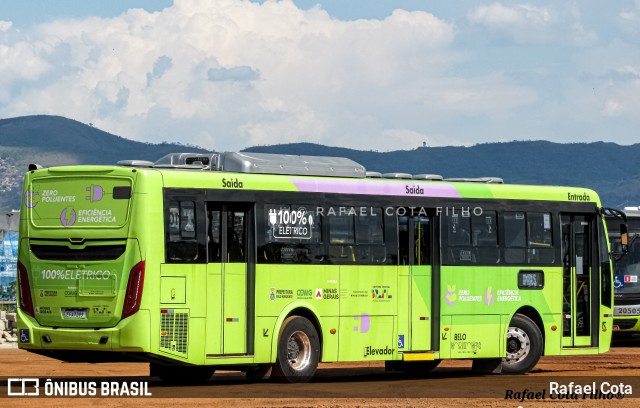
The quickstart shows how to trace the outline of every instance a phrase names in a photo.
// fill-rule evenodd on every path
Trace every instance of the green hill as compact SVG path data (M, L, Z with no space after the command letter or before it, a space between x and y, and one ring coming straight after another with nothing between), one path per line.
M605 205L619 208L625 206L640 205L640 170L637 165L637 159L640 155L640 144L625 146L605 142L562 144L545 141L515 141L503 143L484 143L473 146L427 147L386 152L363 151L304 143L251 147L244 151L256 152L348 157L362 164L369 170L384 172L429 173L452 177L469 177L492 176L501 177L508 183L562 185L590 187L599 193ZM0 120L0 211L7 211L19 207L22 178L30 162L47 166L82 164L113 164L120 160L129 159L156 160L169 152L206 151L201 148L169 143L154 144L137 142L102 131L92 126L59 116L27 116Z
M186 151L204 151L203 149L184 145L164 143L158 144L141 143L116 136L80 122L62 117L41 115L43 116L27 116L0 120L0 211L8 211L19 208L23 176L31 162L48 167L62 165L87 164L114 164L118 161L127 159L156 160L169 152Z
M640 205L640 170L637 165L637 159L640 155L640 144L625 146L605 142L562 144L545 141L514 141L503 143L486 143L468 147L461 146L449 147L423 147L412 150L403 150L386 152L362 151L304 143L254 147L245 150L253 152L334 156L348 157L364 165L366 169L383 172L395 172L440 174L446 178L494 176L503 178L506 183L578 186L592 188L599 193L604 205L620 208L625 206Z

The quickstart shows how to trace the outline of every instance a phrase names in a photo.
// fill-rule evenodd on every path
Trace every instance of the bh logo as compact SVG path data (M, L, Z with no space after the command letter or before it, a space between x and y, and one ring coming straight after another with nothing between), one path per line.
M360 326L357 325L353 327L355 332L366 333L369 331L370 325L370 316L364 313L359 316L354 316L354 320L359 321L360 321Z
M445 300L447 304L447 305L452 306L454 305L457 299L456 289L455 285L448 285L446 290L445 293Z
M27 208L33 208L38 204L39 196L38 198L39 192L37 191L32 191L28 189L25 191L24 198L24 202Z

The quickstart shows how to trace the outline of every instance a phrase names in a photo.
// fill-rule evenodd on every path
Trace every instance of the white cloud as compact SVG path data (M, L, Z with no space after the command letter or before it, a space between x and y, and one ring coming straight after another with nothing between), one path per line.
M623 30L624 30L630 34L636 36L640 34L640 0L635 0L628 3L626 8L619 13L619 23Z
M471 23L503 35L518 44L529 45L555 44L560 43L575 46L586 46L594 44L598 38L595 33L584 28L578 8L568 4L562 9L562 5L556 6L537 6L526 3L505 5L499 2L486 5L480 5L470 10L467 15L467 20Z
M111 19L92 18L55 21L40 25L17 40L0 40L0 78L13 92L0 99L0 112L4 117L40 113L60 114L83 121L124 136L148 141L175 140L230 149L256 144L309 140L332 144L344 144L343 134L355 134L365 125L336 119L352 110L351 118L362 118L361 112L384 117L387 106L386 95L425 86L425 79L441 76L458 57L450 48L454 35L453 26L425 12L397 10L383 20L339 21L317 7L304 12L289 1L257 3L231 0L176 0L172 7L153 13L136 9ZM385 133L385 120L369 130L379 135ZM395 103L405 103L399 96Z
M615 72L627 79L612 82L605 95L593 101L578 79L569 90L552 65L545 71L571 102L576 96L584 111L554 100L557 110L542 106L548 97L527 77L513 75L508 66L471 67L474 57L487 49L465 49L458 41L460 30L468 28L423 11L396 10L384 19L340 21L318 7L302 11L289 0L258 3L234 0L175 0L174 5L156 13L133 9L117 17L57 20L17 32L9 22L0 21L0 117L46 113L70 117L122 136L145 141L180 141L219 150L233 150L253 145L305 141L364 149L386 150L423 145L470 144L481 141L519 138L564 137L555 131L558 123L567 124L600 116L630 118L637 113L639 89L629 85L640 68L629 53L624 58L616 48L600 53L611 66L605 69L597 56L588 56L584 75L599 77ZM583 25L578 8L524 4L494 3L474 8L465 16L480 35L498 35L518 44L561 44L591 48L598 37Z
M606 46L596 47L582 53L576 57L576 65L580 67L579 82L581 89L575 89L576 99L584 103L592 100L592 104L586 111L597 117L615 118L635 123L637 128L637 119L640 115L640 45L630 44L616 39ZM632 136L635 142L636 137Z
M506 6L500 3L494 3L489 5L481 5L474 9L469 14L469 18L472 22L488 26L505 27L510 27L518 25L533 27L537 26L542 27L551 23L552 20L551 13L547 8L523 4L512 6Z

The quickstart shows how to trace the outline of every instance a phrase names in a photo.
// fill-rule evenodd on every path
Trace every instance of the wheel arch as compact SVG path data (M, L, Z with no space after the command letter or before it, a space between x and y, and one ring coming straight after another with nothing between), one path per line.
M541 316L536 309L531 306L524 306L515 311L514 315L519 314L529 318L534 322L542 334L542 338L543 342L542 346L543 356L544 354L546 338L544 324Z
M280 332L286 319L292 316L298 316L306 318L314 327L319 337L320 347L320 352L319 359L322 360L323 346L323 335L322 326L318 317L319 314L315 308L308 304L300 302L294 302L284 309L278 318L275 325L271 342L271 359L273 363L276 359L277 353L278 340Z

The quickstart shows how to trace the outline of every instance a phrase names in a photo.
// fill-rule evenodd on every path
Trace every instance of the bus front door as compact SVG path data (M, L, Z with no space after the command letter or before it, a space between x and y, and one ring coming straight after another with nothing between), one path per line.
M562 240L563 284L563 309L562 313L563 327L562 347L586 347L597 346L598 330L598 322L599 288L597 252L597 233L594 215L561 214Z
M248 341L252 334L252 326L250 309L252 296L252 280L250 271L254 256L252 223L253 205L240 203L209 203L207 208L208 222L208 244L209 262L207 270L207 314L206 323L207 327L206 352L208 356L227 355L242 355L252 353L251 346Z

